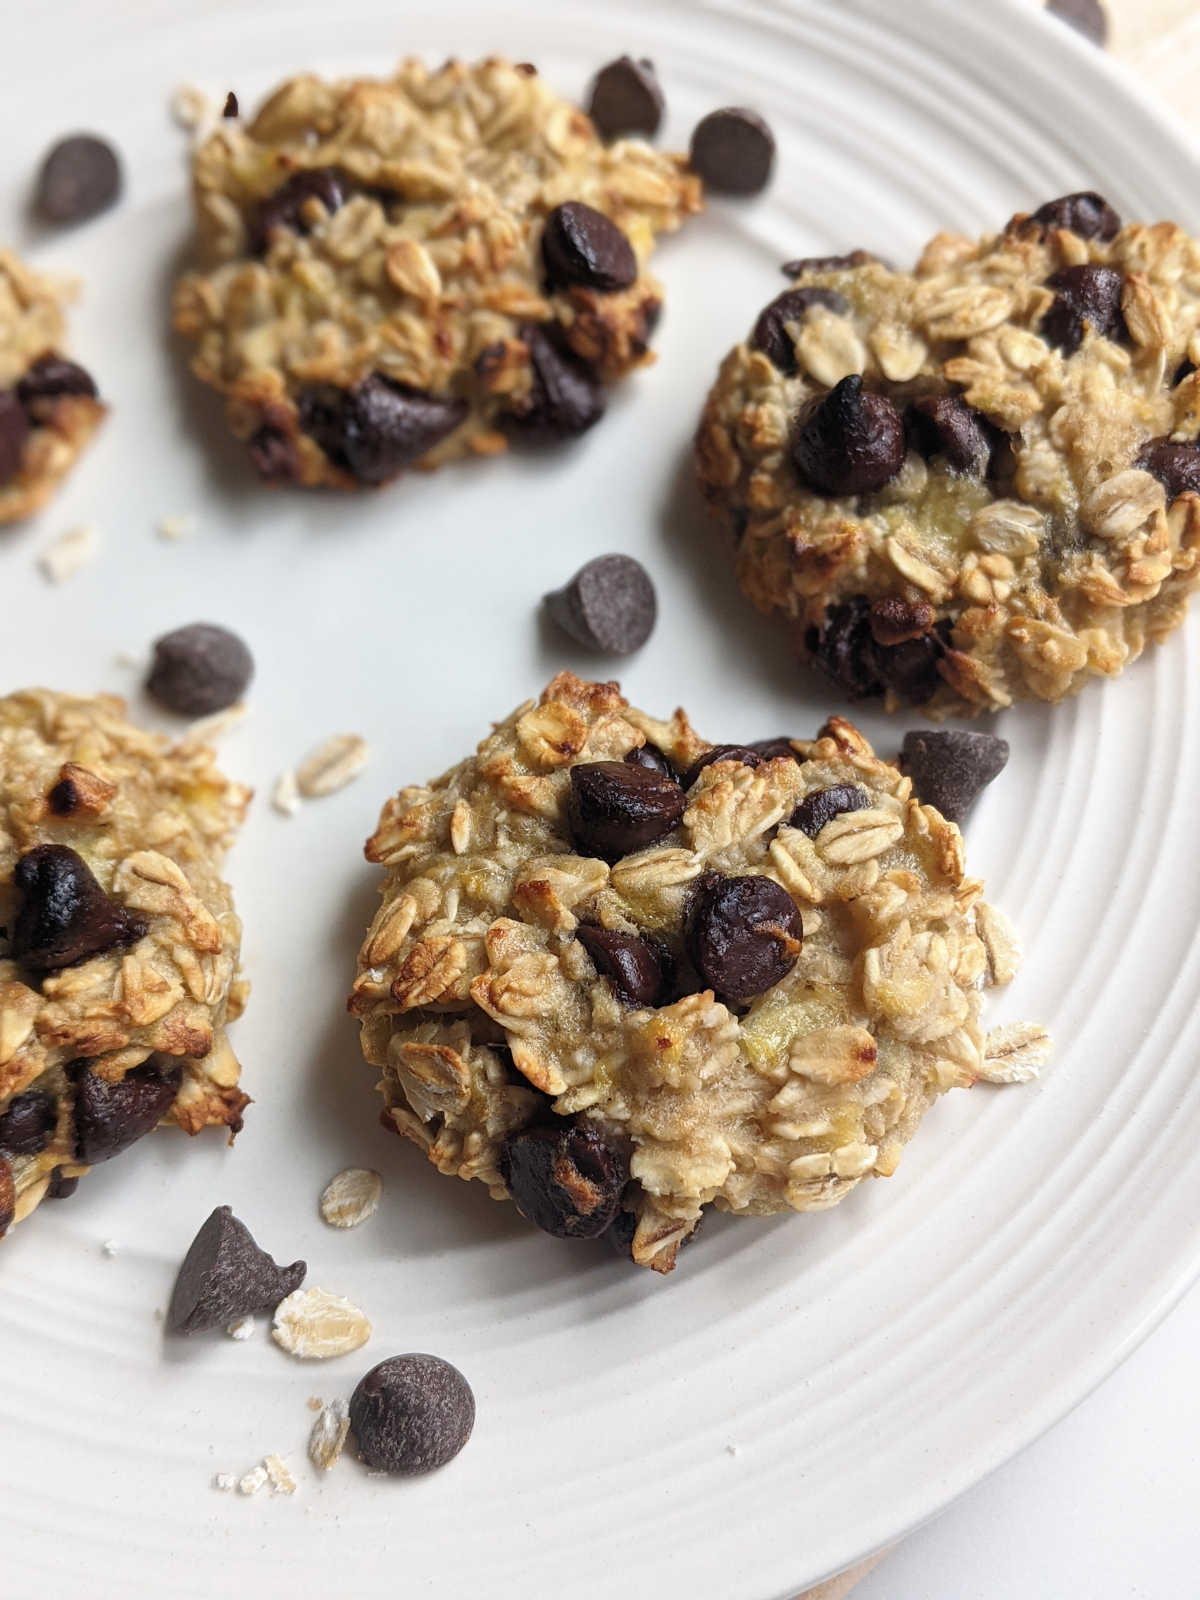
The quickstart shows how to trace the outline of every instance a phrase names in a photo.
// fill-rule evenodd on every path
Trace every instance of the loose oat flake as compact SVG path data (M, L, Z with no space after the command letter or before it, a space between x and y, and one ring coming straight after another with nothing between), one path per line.
M297 1484L286 1463L277 1454L264 1457L263 1463L271 1488L272 1494L292 1495L296 1492Z
M188 537L194 530L193 518L186 514L177 514L161 518L157 525L157 532L160 538L169 542L178 542Z
M349 1432L349 1412L347 1402L337 1398L321 1409L313 1424L308 1441L308 1455L314 1466L323 1471L330 1470L342 1453Z
M175 90L170 103L171 115L178 125L193 132L216 116L216 107L205 92L195 85L185 84Z
M350 1168L338 1173L326 1187L321 1196L320 1203L321 1217L331 1226L342 1229L352 1228L362 1223L376 1212L382 1193L382 1180L380 1174L370 1169Z
M334 735L309 754L296 773L297 786L302 795L309 798L326 796L346 786L361 773L368 760L368 745L361 736L354 734Z
M988 1032L983 1059L977 1075L982 1081L1000 1085L1028 1082L1037 1077L1040 1069L1049 1061L1052 1051L1051 1040L1045 1028L1035 1023L1020 1022L1003 1025Z
M268 1473L265 1466L259 1465L248 1472L237 1481L237 1491L240 1495L249 1496L257 1494L268 1483Z
M96 556L100 544L96 529L88 524L64 532L37 556L37 565L47 579L56 584L65 582Z
M366 1343L372 1334L371 1326L365 1314L348 1300L318 1287L299 1289L282 1301L275 1312L272 1336L285 1351L302 1359L328 1359L353 1352Z
M272 791L271 804L276 811L285 816L292 816L300 809L300 795L295 773L289 770L279 776Z

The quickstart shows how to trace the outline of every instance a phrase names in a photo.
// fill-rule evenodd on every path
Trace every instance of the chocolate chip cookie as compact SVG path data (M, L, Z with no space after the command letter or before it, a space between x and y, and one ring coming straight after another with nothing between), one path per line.
M911 275L864 254L788 263L791 286L773 299L722 365L697 434L697 461L702 490L736 536L741 587L760 610L782 612L801 654L823 666L852 697L883 696L888 707L923 704L934 714L992 711L1020 699L1060 700L1094 675L1111 676L1180 624L1200 570L1200 244L1173 224L1125 224L1097 193L1055 199L978 242L947 234L932 239Z
M813 740L774 738L747 745L708 745L680 712L662 722L628 705L616 686L563 674L506 720L468 758L432 784L403 789L386 804L365 854L385 869L381 906L363 942L351 1002L368 1062L381 1070L386 1122L420 1146L441 1172L480 1180L544 1230L569 1239L609 1235L639 1264L667 1273L708 1204L741 1216L828 1208L868 1175L890 1175L924 1112L940 1092L993 1074L980 1018L983 988L1012 979L1019 960L1013 933L964 872L962 838L848 722L833 717Z
M561 439L587 430L604 411L604 385L645 360L663 292L645 268L657 234L674 229L700 205L700 186L682 158L658 153L640 140L604 145L586 115L554 95L531 66L490 59L472 67L453 60L435 71L410 59L390 79L326 82L307 74L281 85L249 122L223 121L194 155L197 232L208 263L183 278L174 297L174 326L196 342L193 370L225 396L230 425L266 480L351 489L384 484L406 468L502 451L513 433Z
M65 340L64 295L62 286L34 271L10 251L0 249L0 524L24 518L46 503L106 413L90 373L62 354Z
M241 928L219 866L250 795L217 772L208 748L140 731L125 720L122 702L108 695L81 699L36 688L0 698L0 1235L47 1197L69 1192L77 1178L167 1120L191 1134L210 1124L238 1131L247 1100L224 1026L243 1010L247 987L237 973Z

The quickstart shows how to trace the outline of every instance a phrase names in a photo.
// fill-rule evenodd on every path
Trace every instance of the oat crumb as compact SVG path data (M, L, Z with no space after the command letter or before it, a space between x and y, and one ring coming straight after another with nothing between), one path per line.
M99 538L96 529L88 524L63 532L37 556L37 565L44 576L50 581L57 584L67 581L95 556L99 547Z
M276 781L272 792L271 803L274 809L281 814L291 816L297 812L301 803L299 790L295 773L289 770L281 774Z
M244 1341L252 1337L255 1330L254 1318L250 1316L245 1316L230 1323L226 1328L226 1332L229 1337L238 1341Z
M294 1495L297 1488L297 1483L283 1459L277 1455L267 1455L262 1462L271 1486L272 1494Z
M249 1496L257 1494L268 1482L268 1473L265 1466L259 1465L248 1472L237 1481L237 1491L240 1495Z
M157 535L167 542L177 542L189 537L194 530L194 523L192 517L185 513L162 517L157 524Z
M308 1398L307 1405L308 1409L312 1412L318 1412L322 1410L324 1403L321 1397L313 1395Z
M106 1257L111 1258L117 1255L120 1247L115 1240L110 1239L103 1241L102 1248L102 1252Z
M184 84L177 88L171 98L170 106L172 117L179 126L193 132L216 116L216 107L207 94L196 85Z
M238 1481L236 1475L229 1473L216 1473L212 1480L212 1488L222 1492L233 1492L237 1487Z
M328 1471L335 1465L343 1450L349 1430L349 1415L347 1402L337 1398L323 1408L313 1424L308 1441L308 1454L313 1465L322 1471Z

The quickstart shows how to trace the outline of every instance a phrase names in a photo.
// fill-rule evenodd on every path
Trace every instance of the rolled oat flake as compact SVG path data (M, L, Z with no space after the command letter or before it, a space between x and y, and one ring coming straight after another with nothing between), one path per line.
M629 654L645 643L655 626L657 606L653 582L638 560L621 554L610 554L593 559L580 569L565 587L544 596L545 609L554 622L579 643L591 649L612 654Z
M368 1467L390 1473L416 1475L436 1470L451 1461L468 1441L476 1418L473 1392L463 1375L451 1364L430 1354L410 1353L384 1360L369 1371L358 1384L349 1403L350 1424L362 1459Z

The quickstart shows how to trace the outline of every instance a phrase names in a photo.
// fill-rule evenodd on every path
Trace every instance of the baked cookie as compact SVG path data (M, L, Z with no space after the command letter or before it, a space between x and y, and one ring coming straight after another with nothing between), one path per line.
M1052 201L978 243L948 234L932 239L911 275L864 255L789 263L792 286L764 308L746 341L728 354L707 403L696 444L702 490L737 537L739 582L758 609L783 612L799 646L855 697L883 694L888 707L924 703L933 714L990 711L1028 697L1058 702L1094 674L1112 675L1179 624L1200 577L1200 244L1171 223L1123 225L1101 196L1085 192Z
M47 501L106 413L92 378L82 367L62 357L65 335L63 286L32 270L9 251L0 249L0 525L26 517Z
M851 724L833 717L815 740L768 739L750 747L706 744L679 711L664 723L628 705L614 683L586 683L566 672L497 727L472 756L430 785L406 788L387 803L365 854L385 869L381 905L362 946L351 1002L368 1062L381 1069L386 1123L419 1145L441 1172L481 1180L549 1232L576 1237L610 1233L641 1264L666 1273L708 1204L744 1216L833 1206L867 1175L890 1175L927 1106L947 1088L999 1076L980 1022L981 988L1011 979L1019 961L1013 933L964 872L960 830L912 796L910 780L877 758Z
M284 83L249 122L225 121L200 146L193 161L197 228L208 265L183 277L174 298L174 325L196 343L193 371L225 396L230 425L265 479L348 489L385 483L409 465L433 468L460 456L502 452L511 428L558 437L581 433L603 412L603 384L645 361L663 290L645 269L657 233L674 229L700 206L700 187L683 158L659 153L640 141L604 145L583 113L554 95L531 66L490 59L472 67L452 60L436 71L408 59L391 79L326 82L307 74Z
M79 698L36 689L0 698L0 1234L46 1197L68 1192L91 1165L115 1156L163 1120L193 1133L210 1124L238 1131L248 1098L238 1087L239 1065L226 1039L225 1025L241 1013L248 988L237 972L241 928L219 865L245 810L250 792L221 776L207 747L143 732L125 721L122 701L110 696Z

